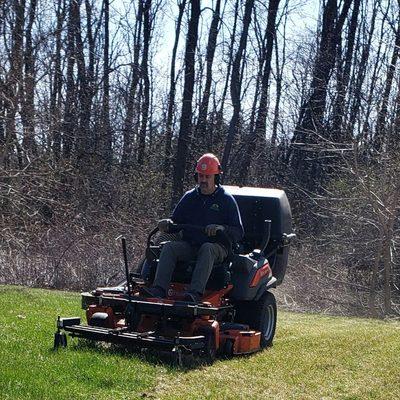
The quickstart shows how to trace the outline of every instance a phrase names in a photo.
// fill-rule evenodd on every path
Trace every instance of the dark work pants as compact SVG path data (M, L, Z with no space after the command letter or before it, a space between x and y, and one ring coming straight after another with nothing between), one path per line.
M187 242L183 241L172 241L165 244L162 249L155 278L154 282L154 286L158 286L162 288L167 292L171 280L172 274L178 261L191 261L197 258L191 281L190 290L202 294L204 293L205 287L212 270L214 264L222 262L227 256L227 252L224 247L217 243L205 243L199 248L191 245Z

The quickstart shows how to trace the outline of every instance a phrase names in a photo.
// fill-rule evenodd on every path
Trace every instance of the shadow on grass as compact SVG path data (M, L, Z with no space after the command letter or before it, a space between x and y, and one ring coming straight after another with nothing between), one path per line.
M74 351L86 351L98 353L106 355L117 355L126 359L130 359L133 357L143 362L153 366L156 365L162 365L173 371L187 372L195 369L199 369L211 365L203 357L184 354L181 355L181 363L176 353L165 351L160 351L153 349L143 349L131 346L131 347L115 344L100 342L81 338L72 340L69 336L68 338L68 349ZM53 348L48 350L53 353L56 352Z

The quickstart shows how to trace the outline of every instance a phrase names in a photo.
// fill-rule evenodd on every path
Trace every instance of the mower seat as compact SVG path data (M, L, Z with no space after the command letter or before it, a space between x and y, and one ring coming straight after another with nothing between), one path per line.
M231 262L228 260L226 260L221 263L215 264L206 285L206 289L211 290L219 290L227 287L231 280L231 274L230 270ZM181 283L190 284L193 271L195 267L196 261L191 261L189 262L179 262L173 273L172 277L171 282Z
M219 290L226 287L231 281L231 271L230 273L231 262L227 260L222 263L215 264L208 281L206 285L206 289L213 290ZM171 282L187 284L191 282L192 273L195 266L195 260L190 262L180 262L175 269L172 276ZM151 284L153 283L158 265L157 260L153 260L149 262L145 259L141 273L141 277L146 281Z
M227 259L220 263L214 265L208 281L206 285L206 289L213 290L219 290L226 287L231 281L231 274L230 269L231 265L230 256L228 256ZM153 283L158 265L158 261L162 248L168 241L162 241L155 245L151 246L146 253L146 257L140 270L141 277L147 282L151 284ZM172 276L171 282L189 284L191 281L192 273L194 269L196 262L195 260L187 262L178 262Z

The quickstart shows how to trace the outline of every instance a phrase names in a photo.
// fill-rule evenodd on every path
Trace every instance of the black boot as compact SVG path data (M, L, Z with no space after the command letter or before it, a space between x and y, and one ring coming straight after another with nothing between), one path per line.
M185 293L184 300L185 301L196 303L200 303L201 302L202 294L194 291L189 291Z

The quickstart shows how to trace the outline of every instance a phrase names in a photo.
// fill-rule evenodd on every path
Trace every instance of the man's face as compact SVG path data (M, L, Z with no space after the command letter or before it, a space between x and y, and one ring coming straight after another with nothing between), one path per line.
M198 183L202 194L212 194L215 190L215 175L207 175L199 173L198 174Z

